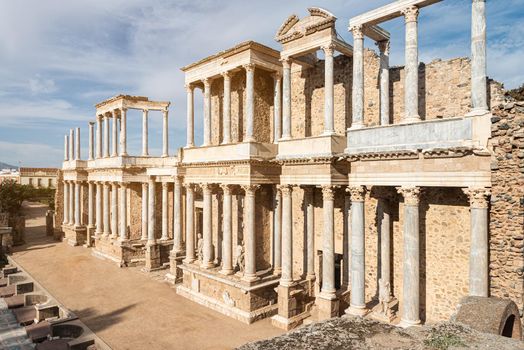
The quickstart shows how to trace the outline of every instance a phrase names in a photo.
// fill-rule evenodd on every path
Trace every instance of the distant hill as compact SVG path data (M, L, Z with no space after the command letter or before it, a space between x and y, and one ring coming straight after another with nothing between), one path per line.
M0 169L15 169L19 167L15 166L14 166L6 163L0 162Z
M518 101L524 101L524 84L517 88L507 91L507 94L513 98Z

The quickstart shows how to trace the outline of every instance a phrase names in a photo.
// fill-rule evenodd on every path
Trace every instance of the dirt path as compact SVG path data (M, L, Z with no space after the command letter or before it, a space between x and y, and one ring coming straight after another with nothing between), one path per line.
M61 303L77 314L86 325L114 349L229 349L251 341L281 334L282 332L272 326L267 319L248 326L199 305L177 295L173 287L165 283L156 281L149 276L135 269L121 269L109 262L100 260L91 255L91 250L81 247L71 247L64 243L56 242L45 236L45 216L46 207L37 203L29 203L25 206L27 216L26 245L16 247L13 258Z

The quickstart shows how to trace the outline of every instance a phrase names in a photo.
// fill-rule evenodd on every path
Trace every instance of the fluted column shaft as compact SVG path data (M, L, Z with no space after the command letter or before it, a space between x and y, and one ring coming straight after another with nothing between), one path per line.
M384 40L377 43L380 53L380 125L390 125L389 118L390 109L389 92L389 58L390 44L389 40Z
M64 161L68 161L69 159L69 143L68 136L66 135L64 135Z
M282 194L278 185L275 189L274 217L273 228L273 252L274 256L273 261L273 268L274 274L280 274L282 270Z
M111 186L111 235L114 240L118 237L118 184L116 183L112 183Z
M324 135L331 135L335 133L334 124L334 61L333 63L334 45L329 45L321 48L323 49L325 56L325 77L324 100Z
M381 252L380 277L385 282L391 283L391 228L390 205L387 199L379 198L377 205L377 216L380 222L379 226L380 230L380 248Z
M280 282L281 285L288 286L293 282L293 260L292 249L293 245L292 228L292 198L291 200L292 187L288 185L282 185L279 187L282 194L282 251L281 255L282 263L282 272Z
M401 326L412 326L420 323L420 256L419 213L419 204L420 188L416 187L401 187L396 189L404 198L403 256L403 290L401 304Z
M211 114L211 83L209 79L206 79L203 81L204 85L204 141L203 146L207 146L211 144L211 129L212 125Z
M419 77L418 68L419 63L418 58L418 16L419 10L416 6L412 6L402 11L405 18L405 82L404 86L405 98L405 113L402 122L406 123L419 121L420 119L418 107L418 81Z
M364 36L362 30L362 26L357 26L350 29L352 30L354 40L353 57L353 70L352 93L352 119L351 128L355 129L364 127Z
M110 136L109 132L110 126L109 120L109 116L107 115L108 114L104 115L104 143L103 147L104 151L104 157L106 158L110 156L109 149Z
M81 150L80 133L80 128L76 128L76 138L75 147L76 145L75 158L76 160L80 160L81 158Z
M486 188L470 188L463 191L469 196L470 202L470 222L471 242L469 264L469 295L485 297L489 297L489 236L488 232L489 226L488 211L490 191Z
M231 189L230 185L222 185L223 194L223 245L222 262L222 266L221 273L228 275L232 274L234 272L233 268L232 249L232 200Z
M182 206L181 200L182 202L181 180L179 177L175 177L174 182L174 191L173 206L174 210L173 219L173 252L177 253L182 251L182 246Z
M306 187L304 190L304 200L306 207L306 243L307 241L306 250L306 275L308 279L315 278L314 251L314 236L315 238L314 229L314 190L310 187Z
M94 227L94 197L93 199L94 193L94 183L92 182L88 182L88 227L90 228Z
M127 199L127 188L128 184L124 182L120 184L120 201L119 206L120 204L120 226L119 237L120 241L124 241L127 240L127 204L128 206Z
M288 57L281 60L283 67L283 94L282 121L282 140L291 139L291 61Z
M156 186L155 179L152 175L148 181L148 231L147 244L151 245L156 243L155 235L156 223L156 208L155 195L156 193L155 188Z
M274 96L273 100L274 106L273 105L274 131L273 142L278 144L278 140L282 137L282 88L281 89L282 81L282 74L279 72L277 72L272 74L273 79L274 83Z
M142 241L147 239L148 231L148 197L149 199L148 190L148 184L146 183L142 183L142 190L141 205L142 211L141 232L141 237Z
M89 125L88 142L88 160L93 160L94 158L94 122L89 122L88 127Z
M111 156L114 157L118 156L118 119L117 115L116 110L111 111L112 117L112 151Z
M366 189L362 186L354 186L348 188L351 198L351 289L350 306L346 313L359 316L363 315L366 311L365 296L365 229L364 202Z
M184 260L185 263L192 263L195 259L195 248L194 225L194 189L192 184L188 184L184 187L186 187L186 257Z
M110 233L110 191L109 184L104 182L103 187L103 236L107 237Z
M162 182L162 233L161 240L168 240L169 238L169 233L168 206L168 186L169 186L167 182Z
M69 223L69 185L67 181L63 181L63 203L64 201L63 208L63 220L62 224L64 224L64 225Z
M344 226L343 231L343 260L342 283L342 288L350 290L350 258L351 242L350 238L351 228L351 222L350 218L351 208L351 199L347 191L344 197L344 203L343 222Z
M486 15L485 10L486 4L486 0L472 0L471 43L471 85L472 107L472 114L484 114L488 112L487 79L486 36Z
M69 223L70 225L74 225L75 221L75 185L73 181L69 182Z
M102 134L103 124L103 120L102 116L97 116L97 120L96 139L96 158L102 158L102 152L103 154L102 147Z
M169 155L169 143L168 122L168 111L167 109L162 112L163 114L163 134L162 132L163 138L163 150L162 157L168 157Z
M223 109L223 139L222 144L227 144L231 142L231 76L229 72L225 72L222 74L224 81L224 86Z
M254 82L255 64L248 64L244 66L246 73L246 139L243 141L251 142L255 141L254 136L254 116L255 112L254 103Z
M323 200L323 244L322 261L323 259L322 268L322 285L321 292L322 296L329 296L332 300L335 296L336 289L335 286L335 258L334 235L334 188L331 186L322 186Z
M70 129L69 140L69 159L71 160L75 160L75 140L74 129Z
M147 156L149 155L148 150L148 110L143 109L142 122L142 156Z
M103 187L101 183L96 183L96 225L95 236L98 237L103 233L102 214L102 205Z
M121 115L120 119L121 123L120 138L120 156L126 156L128 155L127 150L127 108L121 108L120 111L121 111Z
M186 136L186 147L194 147L194 92L194 88L190 85L186 85L187 101L186 121L187 125Z
M245 191L245 231L245 267L243 279L249 281L257 280L256 269L256 237L255 214L255 196L256 190L260 187L257 185L248 185L243 187Z
M210 184L202 184L203 198L203 256L202 267L207 268L213 267L212 256L212 193Z

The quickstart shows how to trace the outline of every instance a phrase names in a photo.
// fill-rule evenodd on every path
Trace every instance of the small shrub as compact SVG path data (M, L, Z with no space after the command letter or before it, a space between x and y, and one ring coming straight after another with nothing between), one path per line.
M446 350L450 348L450 347L454 347L465 346L465 344L459 336L450 332L442 331L435 331L430 334L428 338L424 340L424 344L429 347L440 350Z

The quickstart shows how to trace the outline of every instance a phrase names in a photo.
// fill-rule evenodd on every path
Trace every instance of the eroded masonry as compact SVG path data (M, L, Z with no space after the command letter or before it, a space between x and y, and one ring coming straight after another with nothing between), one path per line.
M336 16L322 8L310 8L308 17L289 16L274 37L281 46L280 52L255 42L245 42L184 67L187 96L187 143L173 155L168 152L168 102L152 101L145 97L119 95L96 105L96 119L89 123L88 160L81 159L79 128L65 136L65 153L57 202L59 226L70 244L90 247L94 255L123 266L141 265L148 270L168 268L167 278L177 285L177 293L247 324L269 316L275 326L289 329L304 322L350 314L371 317L406 326L449 319L462 296L497 296L512 299L523 313L522 211L518 164L495 168L492 124L501 121L493 112L503 99L502 86L486 78L486 24L484 0L473 0L462 5L472 7L471 57L420 64L418 57L418 13L439 0L400 0L350 19L349 27L354 39L353 46L343 41L335 30ZM127 154L127 110L142 110L142 155ZM148 155L148 121L154 112L163 119L163 155ZM517 200L495 205L492 190L509 173L518 183L511 187ZM197 146L194 141L195 88L203 91L203 145ZM405 19L405 38L394 38L378 25L399 16ZM405 40L405 67L389 67L389 47ZM514 211L518 222L506 225L505 210ZM377 50L364 49L365 40L377 43Z

